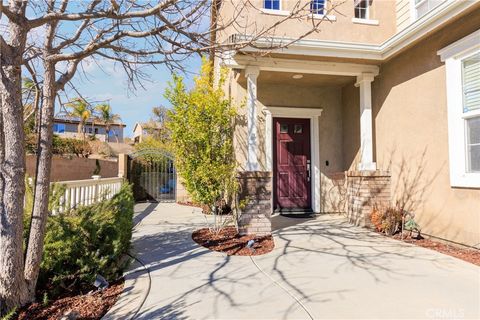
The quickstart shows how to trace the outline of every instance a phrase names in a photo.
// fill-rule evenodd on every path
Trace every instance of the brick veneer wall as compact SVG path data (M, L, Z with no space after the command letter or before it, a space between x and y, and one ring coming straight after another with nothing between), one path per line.
M239 212L238 219L239 233L242 235L249 234L253 234L258 236L262 236L271 234L271 214L272 210L271 206L272 184L272 172L248 171L243 172L239 172L238 176L240 187L238 200L241 205Z
M391 205L391 176L389 172L381 171L349 171L347 174L347 214L349 221L357 225L371 227L370 215L374 206L383 207Z

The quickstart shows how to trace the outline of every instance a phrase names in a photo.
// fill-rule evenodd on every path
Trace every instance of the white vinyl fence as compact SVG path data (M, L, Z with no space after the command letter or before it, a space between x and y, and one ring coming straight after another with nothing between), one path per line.
M119 192L124 178L118 177L113 178L105 178L70 181L62 181L57 183L65 186L64 194L60 198L60 204L58 208L51 213L53 214L60 213L79 206L90 205L106 199L109 199Z

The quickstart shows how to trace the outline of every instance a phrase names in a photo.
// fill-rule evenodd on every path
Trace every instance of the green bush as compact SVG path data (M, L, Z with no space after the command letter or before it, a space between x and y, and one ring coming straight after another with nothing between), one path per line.
M53 154L66 155L75 155L79 157L87 157L92 153L92 149L89 143L84 141L72 138L61 138L54 135L53 138L53 148L52 150ZM31 133L26 136L25 141L25 148L28 154L32 154L36 153L37 138L37 134Z
M195 202L205 205L211 208L215 206L223 199L231 200L236 191L236 163L233 144L234 122L237 112L235 107L230 100L226 97L222 88L225 81L225 70L222 71L218 86L215 86L211 80L212 66L204 58L200 75L195 78L195 86L189 91L182 78L175 74L164 95L174 107L168 114L169 120L167 126L171 135L171 142L170 146L174 154L178 173L184 182L186 190Z
M89 206L81 207L70 212L49 217L44 245L44 251L39 280L39 288L48 289L50 295L54 296L62 292L67 288L77 287L84 288L90 287L94 280L96 274L100 274L108 280L112 280L119 276L125 264L120 262L122 254L128 251L130 243L133 225L132 221L134 203L131 186L125 182L118 194L111 199Z

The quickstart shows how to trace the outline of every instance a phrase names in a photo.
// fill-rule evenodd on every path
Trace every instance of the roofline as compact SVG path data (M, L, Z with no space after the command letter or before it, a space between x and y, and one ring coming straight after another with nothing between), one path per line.
M439 5L428 13L388 39L380 44L371 44L363 43L304 39L296 41L292 38L277 37L273 37L256 41L257 46L264 44L267 46L278 45L284 43L295 42L286 48L271 51L274 53L283 53L295 55L323 56L332 57L363 59L382 61L390 58L398 53L403 49L441 26L456 16L462 13L468 9L478 4L478 2L472 1L462 1L448 0ZM247 40L251 36L234 35L234 39L243 40ZM242 50L246 52L254 52L261 50L249 47Z
M54 118L54 122L68 123L77 124L81 122L79 120L71 119ZM100 122L88 121L84 123L88 125L89 125L93 124L97 126L104 126L106 125ZM113 123L109 125L112 126L119 126L126 127L126 124L122 123Z

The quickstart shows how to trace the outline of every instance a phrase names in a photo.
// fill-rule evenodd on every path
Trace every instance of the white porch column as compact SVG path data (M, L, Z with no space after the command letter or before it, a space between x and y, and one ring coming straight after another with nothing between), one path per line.
M357 168L359 170L376 170L376 164L373 160L373 134L372 111L371 83L374 79L374 75L371 73L363 73L359 76L357 76L357 82L355 86L360 88L360 128L361 146L360 150L361 154L361 160Z
M272 114L268 109L264 109L263 111L265 116L265 157L266 161L265 166L266 171L272 171L273 169L273 148L272 144L273 134L273 126L272 128L273 122Z
M246 167L247 171L259 171L258 154L258 141L257 134L258 130L257 125L257 78L260 72L259 68L254 66L250 66L245 69L245 75L247 79L247 127L248 131L247 146L247 162Z

